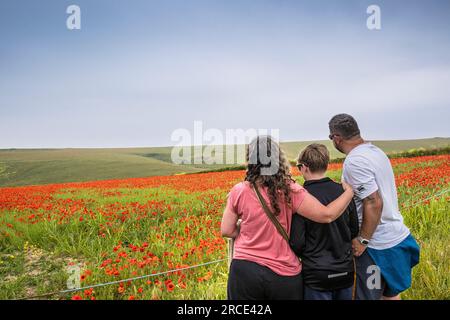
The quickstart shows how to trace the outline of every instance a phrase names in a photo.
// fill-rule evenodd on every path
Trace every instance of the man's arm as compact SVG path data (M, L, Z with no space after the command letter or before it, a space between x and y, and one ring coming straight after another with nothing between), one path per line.
M363 213L361 229L360 233L361 237L367 239L371 239L380 221L383 207L383 202L381 197L378 191L374 192L367 197L363 199Z
M363 199L363 212L362 223L360 232L360 236L365 239L370 240L372 237L380 221L383 207L383 202L381 197L378 191L376 191ZM362 255L366 248L358 239L353 239L353 245L354 255L358 257L358 256Z
M379 188L376 182L375 175L375 171L369 160L361 156L348 158L344 164L344 173L346 173L349 182L353 187L355 191L355 197L362 202L362 222L360 230L360 236L365 239L370 240L372 237L380 221L383 205L382 199L379 192ZM359 239L354 239L353 244L355 257L360 255L365 251L366 246L360 243Z

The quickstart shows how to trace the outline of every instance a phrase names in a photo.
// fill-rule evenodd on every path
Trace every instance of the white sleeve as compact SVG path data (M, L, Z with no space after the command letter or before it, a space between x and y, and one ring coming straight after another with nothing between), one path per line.
M368 161L362 158L355 158L348 159L348 161L344 165L344 178L352 187L355 195L357 199L363 200L371 194L378 190L378 186L375 179L375 174L369 164Z

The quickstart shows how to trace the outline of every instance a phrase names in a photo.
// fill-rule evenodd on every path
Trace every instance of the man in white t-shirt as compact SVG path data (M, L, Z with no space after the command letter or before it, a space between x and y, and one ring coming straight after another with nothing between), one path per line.
M361 300L394 299L400 299L399 294L411 286L411 269L419 262L419 247L403 222L403 218L399 210L394 174L390 161L382 150L370 143L363 140L357 123L352 116L345 114L340 114L333 117L329 122L330 138L337 150L347 155L343 167L343 179L353 187L360 226L360 235L353 242L353 246L356 263L357 282L356 287L356 298Z

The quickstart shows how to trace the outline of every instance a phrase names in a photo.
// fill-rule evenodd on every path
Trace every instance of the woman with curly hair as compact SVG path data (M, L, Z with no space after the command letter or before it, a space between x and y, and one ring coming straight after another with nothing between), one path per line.
M227 203L222 219L221 230L223 236L235 239L233 258L230 268L228 283L228 299L239 300L290 299L298 300L302 299L302 292L301 263L286 240L277 229L264 210L256 193L257 189L270 210L274 215L289 236L293 214L299 214L313 221L321 223L329 223L335 220L345 211L353 196L353 191L347 184L343 183L345 191L340 197L327 206L323 205L292 179L290 172L290 166L278 144L269 136L257 136L247 147L246 157L247 167L245 181L237 184L232 188L228 196ZM236 225L241 220L240 227Z

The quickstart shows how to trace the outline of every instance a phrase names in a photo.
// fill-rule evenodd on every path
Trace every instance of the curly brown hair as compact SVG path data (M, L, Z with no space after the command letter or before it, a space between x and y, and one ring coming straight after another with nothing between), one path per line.
M280 214L280 200L284 200L290 207L291 203L291 189L290 184L295 181L291 178L290 165L286 158L284 153L271 136L258 136L249 143L246 147L246 155L247 167L245 181L249 181L252 185L256 184L267 187L271 207L275 215ZM279 167L271 174L265 174L265 170L268 170L273 164Z

